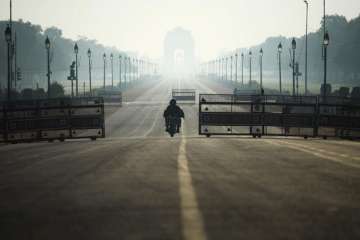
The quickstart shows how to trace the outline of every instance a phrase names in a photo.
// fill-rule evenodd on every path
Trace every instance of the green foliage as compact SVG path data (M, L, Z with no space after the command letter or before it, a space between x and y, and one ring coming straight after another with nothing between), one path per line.
M54 74L59 73L65 77L66 79L65 72L68 72L69 66L74 59L74 49L75 41L79 46L79 71L87 71L87 52L89 48L92 50L92 63L94 69L102 68L103 64L102 56L104 52L109 56L111 51L116 57L120 54L127 55L114 48L105 47L93 40L82 37L76 41L64 38L62 35L62 30L55 27L51 27L43 31L42 27L19 19L21 20L13 22L13 30L16 31L17 37L18 66L22 69L24 77L23 86L30 86L34 84L25 82L29 81L33 78L38 78L39 75L45 75L46 57L45 40L47 35L49 38L51 43L51 47L50 51L51 55L51 69ZM6 59L7 53L6 42L3 34L8 23L7 21L0 21L0 86L6 86L7 58Z
M326 22L327 30L330 36L330 44L328 47L328 77L330 82L334 83L352 85L359 85L360 81L360 61L359 57L360 49L360 16L348 22L344 16L334 15L326 17ZM251 47L254 58L258 57L258 53L262 47L264 51L263 62L264 70L276 73L278 69L277 45L281 42L283 46L282 58L283 68L284 71L291 70L288 66L291 61L289 51L292 38L281 37L270 37L263 43L259 45ZM309 33L308 38L308 62L309 80L315 82L322 82L323 66L322 56L323 52L322 46L323 40L323 29L321 28L313 33ZM304 73L305 61L305 36L296 39L297 43L296 56L296 61L300 63L300 71ZM253 69L256 71L260 70L258 64L254 64ZM240 49L247 56L249 49ZM249 64L245 61L245 65Z
M64 87L60 84L56 82L54 84L53 82L50 86L51 97L53 98L64 97L65 95Z
M32 89L26 88L27 89L23 89L21 92L21 98L25 100L33 99L34 91Z
M44 89L40 88L39 88L35 90L34 89L33 95L33 99L43 99L47 97L47 95Z

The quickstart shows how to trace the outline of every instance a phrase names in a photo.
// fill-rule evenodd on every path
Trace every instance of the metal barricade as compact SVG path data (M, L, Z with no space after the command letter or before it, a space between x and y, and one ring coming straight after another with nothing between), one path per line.
M318 136L321 136L325 138L330 137L355 138L360 138L360 105L356 102L343 102L340 104L334 103L334 101L330 101L328 102L319 104L318 115Z
M194 89L173 89L172 92L172 98L180 102L195 102L196 100L196 90Z
M251 135L255 136L270 135L278 136L327 137L337 137L360 138L360 102L354 99L335 98L329 99L325 102L316 96L297 96L275 95L242 95L220 94L201 94L199 97L199 134L208 136L213 135Z
M112 104L118 105L121 107L123 102L123 98L122 93L120 90L113 89L115 90L108 89L102 90L104 89L100 89L96 90L96 96L104 98L103 99L105 104L113 105Z
M57 139L63 141L66 139L83 138L89 138L93 139L105 137L104 112L104 103L102 98L60 98L58 99L48 99L28 101L16 101L8 103L4 103L0 104L0 108L3 112L0 116L0 124L1 128L0 137L0 141L7 142L20 142L43 141L45 140L50 141Z

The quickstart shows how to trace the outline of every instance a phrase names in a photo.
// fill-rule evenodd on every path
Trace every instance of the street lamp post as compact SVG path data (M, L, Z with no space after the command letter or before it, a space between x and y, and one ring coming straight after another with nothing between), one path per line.
M233 56L231 56L230 59L230 79L229 79L231 83L233 80Z
M136 59L137 71L137 81L141 80L140 79L140 63L139 65L140 60L138 59Z
M47 86L48 84L47 95L49 99L51 96L50 78L51 73L50 66L50 47L51 47L49 38L47 37L45 41L45 45L47 53Z
M213 59L211 62L211 78L213 81L215 70L214 72L215 66L215 62Z
M235 84L237 88L238 85L238 53L236 53L235 56Z
M129 67L128 65L129 71L129 86L132 82L132 80L131 76L132 72L131 74L132 70L131 59L132 58L128 57L128 61Z
M325 32L323 43L324 47L324 75L323 92L323 98L324 102L326 101L327 89L327 48L329 44L330 40L330 38L328 32Z
M137 59L135 58L133 58L134 73L134 74L133 78L136 83L138 79L138 70Z
M261 47L260 52L260 89L262 93L263 91L263 65L262 67L263 63L263 50Z
M281 95L282 93L282 77L281 62L282 45L281 43L280 43L279 42L278 49L278 56L279 72L279 89Z
M74 50L74 51L76 58L75 62L76 62L75 68L76 70L76 95L78 98L78 51L79 51L77 43L75 43Z
M242 64L241 63L242 66L241 75L242 87L244 84L244 55L242 52L241 56Z
M292 91L294 97L295 95L295 60L296 42L295 38L293 38L292 43L292 48L293 52L292 57L292 64L293 76Z
M114 87L113 84L113 78L114 80L113 76L113 72L114 74L113 69L113 56L112 52L110 56L111 64L111 83L112 89Z
M106 55L104 52L103 57L103 64L104 62L103 69L103 88L105 91L106 85Z
M228 71L227 73L228 69L228 57L226 57L225 64L225 81L229 80L228 79Z
M141 58L139 61L139 80L142 80L143 72L143 62Z
M127 86L127 58L128 57L124 56L124 84L126 88Z
M307 0L304 0L304 1L306 5L306 26L305 43L305 95L309 94L308 93L308 14L309 4Z
M251 87L252 83L252 53L250 50L249 55L249 87Z
M91 61L91 49L88 49L87 55L88 53L89 67L89 86L90 96L92 96L92 75L91 70L92 66Z
M5 37L7 44L7 56L8 72L8 76L7 91L7 101L10 102L11 100L11 76L12 72L11 57L11 51L12 33L10 25L7 25L6 29L5 30Z
M134 78L133 77L134 64L133 66L132 61L130 57L129 60L129 75L130 73L129 78L129 83L133 83Z
M210 72L210 62L205 63L205 67L204 65L205 69L205 72L207 76L207 80L209 80Z
M121 90L122 86L122 55L119 55L119 87Z
M221 80L221 59L219 58L217 62L218 62L218 80Z
M131 74L132 68L131 63L131 59L132 58L128 57L128 80L129 86L132 82Z
M222 64L221 69L221 78L223 82L224 80L224 76L225 76L224 72L225 60L226 59L222 58L222 62L221 66Z
M133 81L137 82L136 81L136 60L137 59L133 58Z

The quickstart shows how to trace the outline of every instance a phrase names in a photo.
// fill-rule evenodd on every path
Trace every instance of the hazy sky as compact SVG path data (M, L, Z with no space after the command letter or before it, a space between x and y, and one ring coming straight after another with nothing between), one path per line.
M43 27L56 26L62 29L65 36L76 39L80 35L95 39L104 44L117 47L122 50L137 51L144 53L152 57L158 57L162 56L163 39L168 31L178 26L182 26L192 32L196 43L197 55L204 59L212 58L222 49L228 50L241 47L246 47L260 43L270 36L282 35L287 36L299 36L305 33L305 5L303 0L13 0L14 10L14 19L21 18L43 26ZM360 15L360 0L327 0L327 10L329 14L337 13L343 15L350 19ZM309 0L310 6L310 13L309 26L310 31L316 30L319 26L321 18L323 0ZM8 0L0 0L0 19L8 19Z

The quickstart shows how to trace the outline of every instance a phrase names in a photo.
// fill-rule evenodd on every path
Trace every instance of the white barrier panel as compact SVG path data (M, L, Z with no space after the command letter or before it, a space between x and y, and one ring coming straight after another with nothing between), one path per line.
M194 89L173 89L172 92L172 98L180 102L182 101L187 102L195 102L196 100L196 90Z
M70 138L70 131L67 129L63 130L47 130L41 131L41 138L44 139L65 139Z

